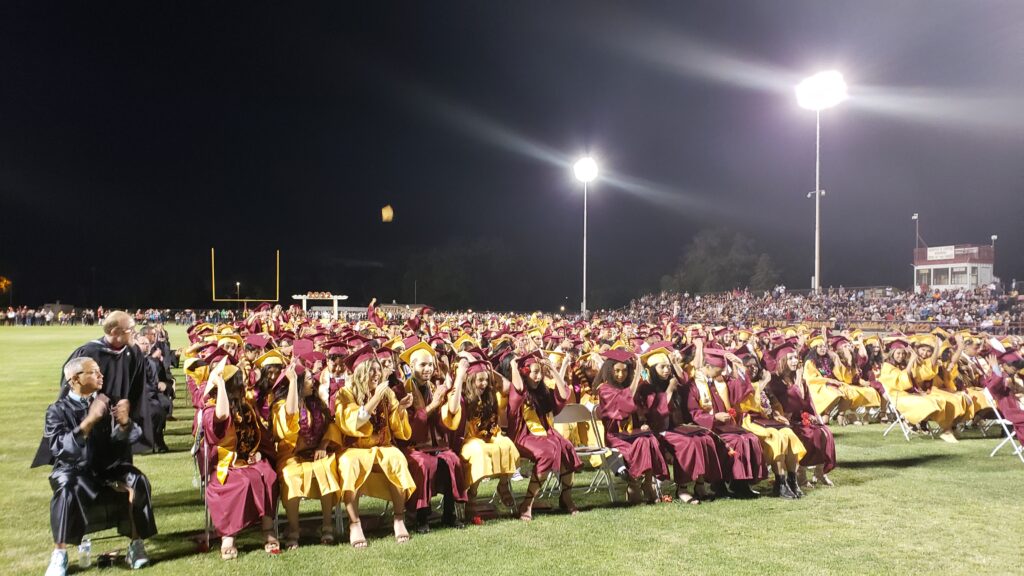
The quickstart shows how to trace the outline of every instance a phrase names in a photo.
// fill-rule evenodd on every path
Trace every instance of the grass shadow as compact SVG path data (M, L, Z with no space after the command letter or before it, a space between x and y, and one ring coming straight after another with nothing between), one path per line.
M918 456L901 458L859 460L851 461L842 461L841 466L848 469L883 468L903 468L923 465L938 460L949 461L960 457L954 454L926 454Z

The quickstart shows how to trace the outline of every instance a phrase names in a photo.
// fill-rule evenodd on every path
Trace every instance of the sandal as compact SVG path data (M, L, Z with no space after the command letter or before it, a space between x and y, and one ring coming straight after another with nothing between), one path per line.
M510 510L514 510L516 505L515 499L511 491L508 478L503 480L500 480L496 490L497 491L501 502L503 506Z
M285 549L289 551L293 551L299 548L299 532L297 531L295 532L290 532L286 534L285 541Z
M643 495L643 498L646 504L654 504L658 502L657 492L654 487L652 483L644 482L641 487L641 491Z
M359 521L353 522L350 521L349 531L350 535L350 543L353 548L359 549L363 549L367 548L368 544L362 532Z
M281 553L281 549L280 542L274 534L273 530L268 530L264 532L265 540L264 549L268 554L277 555Z
M238 550L234 545L227 547L221 547L221 559L226 561L231 560L237 559L238 555Z
M639 504L642 500L642 496L638 485L635 481L627 484L626 492L627 498L627 502L630 504Z
M406 528L403 520L395 520L394 524L395 532L395 538L397 543L401 544L409 542L411 538ZM401 527L401 532L405 532L400 534L399 527Z
M677 493L677 502L683 504L698 505L702 502L698 498L686 492Z
M334 526L326 525L321 528L321 537L320 541L322 545L335 545L335 537L333 527Z
M531 522L533 518L532 515L532 507L528 508L524 506L520 506L519 515L520 520L527 522Z
M715 495L708 490L706 483L700 482L695 484L694 489L694 495L697 499L710 502L715 499Z

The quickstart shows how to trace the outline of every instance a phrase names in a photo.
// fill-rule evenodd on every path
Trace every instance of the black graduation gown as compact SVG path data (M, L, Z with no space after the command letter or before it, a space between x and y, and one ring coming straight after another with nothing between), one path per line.
M152 443L148 445L144 442L139 442L133 445L133 453L144 453L151 450L150 446L157 447L164 447L164 430L166 422L167 412L162 395L159 391L158 386L162 364L155 358L150 356L145 358L144 367L144 391L141 401L149 404L148 416L141 422L143 437L152 438Z
M131 464L131 445L142 434L138 424L133 422L130 431L123 431L110 416L97 423L86 438L80 432L79 425L88 413L87 403L65 396L49 406L46 415L43 439L53 462L53 470L49 479L54 494L51 503L51 526L54 542L77 545L86 533L114 527L124 536L130 537L132 519L140 538L147 538L157 533L151 499L151 487L145 475ZM125 492L115 490L109 485L113 482L123 483L135 493L131 506Z
M110 348L102 338L85 343L75 350L61 366L61 371L66 362L79 357L88 357L96 361L104 378L102 393L109 397L112 405L121 399L127 398L131 405L131 416L134 421L142 424L145 432L149 411L149 402L140 402L144 391L144 357L139 348L133 344L116 351ZM36 467L54 463L44 436L40 443L31 467ZM59 398L64 398L69 390L69 385L61 372ZM141 439L151 451L153 445L152 438L144 435Z

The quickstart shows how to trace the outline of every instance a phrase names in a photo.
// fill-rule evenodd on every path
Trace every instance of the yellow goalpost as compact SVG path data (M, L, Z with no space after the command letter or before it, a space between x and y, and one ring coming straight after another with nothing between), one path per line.
M280 290L280 250L275 250L275 294L273 298L218 298L216 292L215 248L211 247L211 298L213 302L279 302Z

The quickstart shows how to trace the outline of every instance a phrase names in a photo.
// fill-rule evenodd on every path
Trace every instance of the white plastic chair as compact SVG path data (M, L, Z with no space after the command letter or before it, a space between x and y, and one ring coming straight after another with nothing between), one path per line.
M598 407L591 407L587 405L573 403L566 404L563 408L553 419L555 424L576 424L585 423L589 424L597 442L598 447L582 446L576 446L575 450L580 459L587 459L593 456L599 456L601 464L586 490L587 494L596 492L603 485L607 486L610 501L615 503L615 496L612 481L613 476L607 465L607 458L610 451L604 446L603 439L595 432L599 429L597 425L597 414ZM541 497L551 496L557 487L558 479L550 473L540 493Z
M994 457L997 452L1005 445L1009 443L1014 450L1014 454L1024 463L1024 448L1016 439L1014 430L1010 421L1002 417L999 411L994 398L988 388L984 388L983 393L991 405L995 415L994 421L1002 427L1005 437L995 448L991 453L989 457Z

